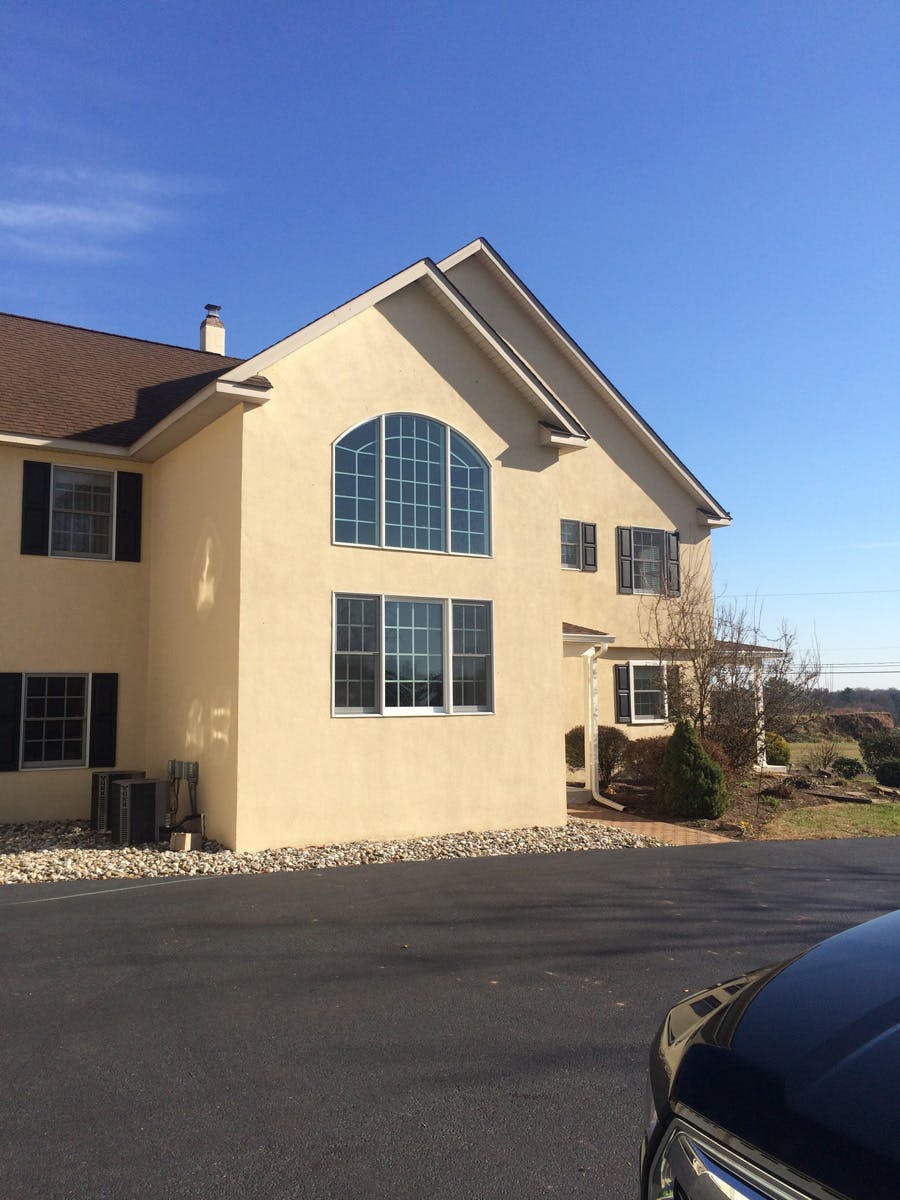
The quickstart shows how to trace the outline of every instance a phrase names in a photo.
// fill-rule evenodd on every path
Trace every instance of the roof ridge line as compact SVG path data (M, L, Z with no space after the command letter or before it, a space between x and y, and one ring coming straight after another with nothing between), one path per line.
M222 355L203 350L198 347L191 347L123 334L119 334L109 331L74 325L67 322L59 322L15 313L0 311L0 316L22 321L91 334L170 349L176 349L197 354L202 354L214 359L223 359L238 364L247 360L236 356Z

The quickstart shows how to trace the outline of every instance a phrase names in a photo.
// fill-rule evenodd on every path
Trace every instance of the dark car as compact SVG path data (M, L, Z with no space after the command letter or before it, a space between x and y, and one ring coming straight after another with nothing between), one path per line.
M686 999L669 1012L653 1045L650 1066L652 1112L641 1155L641 1200L834 1200L896 1200L900 1194L900 911L837 935L787 963L748 974Z

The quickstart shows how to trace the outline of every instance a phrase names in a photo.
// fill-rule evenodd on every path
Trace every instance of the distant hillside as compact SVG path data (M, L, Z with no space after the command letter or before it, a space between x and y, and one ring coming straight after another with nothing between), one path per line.
M880 718L876 723L900 726L900 688L877 689L848 687L837 691L824 691L821 693L824 710L834 717L857 714Z

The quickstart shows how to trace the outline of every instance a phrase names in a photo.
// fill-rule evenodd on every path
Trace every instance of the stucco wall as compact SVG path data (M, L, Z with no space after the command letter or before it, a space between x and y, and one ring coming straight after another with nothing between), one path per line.
M119 677L117 765L137 769L143 768L149 569L147 505L145 496L142 562L135 563L21 555L20 550L23 460L28 460L109 471L118 467L131 471L144 471L141 466L100 457L0 446L0 562L2 566L2 603L0 607L0 672L117 672ZM90 810L90 768L46 768L0 773L0 821L89 817Z
M245 416L243 570L240 652L241 708L237 844L240 848L555 823L564 820L563 715L560 708L561 662L556 452L538 445L536 412L422 289L412 288L350 321L265 371L275 386L270 404ZM419 413L444 421L471 440L492 465L493 553L490 559L331 544L331 446L350 426L390 410ZM331 713L332 597L334 591L487 600L493 603L496 713L476 715L332 717Z
M153 569L151 586L146 758L150 773L164 776L168 758L195 760L200 762L199 806L206 815L208 835L228 845L234 846L237 768L238 676L238 615L241 581L240 536L242 412L235 409L154 464L151 483L151 540ZM180 814L188 813L186 792L183 787Z

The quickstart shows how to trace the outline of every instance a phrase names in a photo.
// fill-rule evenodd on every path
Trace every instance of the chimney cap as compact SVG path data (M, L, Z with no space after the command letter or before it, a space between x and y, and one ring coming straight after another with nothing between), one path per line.
M207 313L207 317L212 318L218 318L222 306L220 305L208 303L205 307Z

